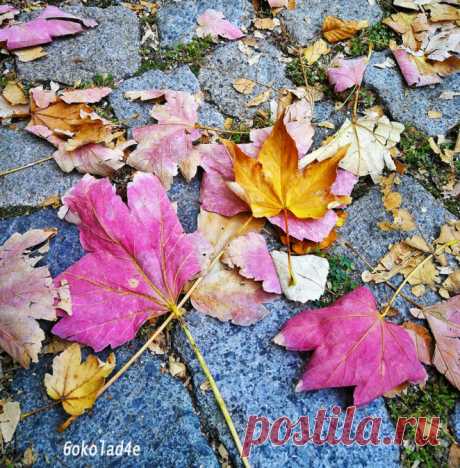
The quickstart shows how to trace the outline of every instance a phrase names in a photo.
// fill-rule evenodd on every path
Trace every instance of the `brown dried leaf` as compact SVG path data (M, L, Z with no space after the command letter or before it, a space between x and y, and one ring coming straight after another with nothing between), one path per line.
M322 29L323 35L328 42L333 43L339 42L343 40L348 39L354 36L362 29L368 27L368 20L362 20L358 21L354 20L343 20L334 16L326 16L324 19Z

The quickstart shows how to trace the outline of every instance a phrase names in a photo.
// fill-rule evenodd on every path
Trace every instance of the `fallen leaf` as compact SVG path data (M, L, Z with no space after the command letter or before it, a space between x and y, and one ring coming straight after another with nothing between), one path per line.
M8 119L26 117L28 116L30 112L29 105L17 105L13 106L9 104L7 100L0 94L0 121L4 119Z
M334 156L340 148L346 147L346 153L338 166L358 176L370 175L376 183L379 179L385 166L390 170L396 170L390 151L400 140L401 133L405 126L398 122L391 121L384 115L380 117L370 116L360 117L355 123L347 119L337 133L318 149L307 155L299 161L299 167L303 168L315 160L322 161Z
M16 82L12 81L8 81L5 87L2 91L3 97L7 100L10 105L15 106L23 104L28 104L28 99L24 93L22 86Z
M457 468L460 464L460 445L454 442L451 446L449 451L448 464L448 468Z
M33 447L28 447L24 452L22 460L22 463L26 466L33 466L36 462L38 458L38 457L34 452L32 448Z
M460 28L453 24L446 24L442 23L439 28L431 28L430 33L424 41L424 53L428 59L439 61L443 61L454 55L460 53Z
M223 321L231 321L236 324L245 326L253 324L264 318L269 313L263 304L271 301L276 296L264 292L260 284L254 281L243 278L235 270L226 270L220 262L216 262L214 266L206 274L200 284L191 295L191 300L194 307L199 311ZM198 218L198 228L196 240L202 261L202 270L208 267L216 255L236 236L259 231L263 225L263 221L252 219L244 229L242 229L248 218L248 215L239 215L228 218L212 213L208 213L202 210Z
M233 157L233 165L236 183L243 189L255 217L269 217L278 215L282 210L288 210L298 218L321 218L326 212L330 203L340 199L329 191L336 177L338 164L346 152L346 148L340 148L333 157L325 161L313 164L302 171L298 171L298 152L294 141L289 134L281 116L275 125L271 134L265 141L256 159L247 156L233 142L227 142L227 146Z
M80 344L74 343L60 354L53 359L53 374L45 374L44 382L48 395L53 399L62 403L63 408L69 415L76 416L83 414L86 410L92 408L96 400L98 392L105 383L105 378L109 376L115 367L115 355L111 353L106 362L102 362L95 355L89 355L86 360L82 362Z
M302 50L304 59L305 59L308 65L312 65L312 64L316 63L321 56L326 55L331 51L327 44L323 39L319 39L312 44L308 47Z
M223 257L222 262L232 268L236 267L239 268L239 273L246 278L258 281L262 281L262 286L265 291L270 293L281 294L281 290L280 285L273 261L270 255L265 239L261 234L254 232L249 232L248 234L238 237L231 241Z
M13 437L20 419L21 413L20 408L20 404L17 402L15 402L0 400L0 434L3 438L3 442L7 443L11 441Z
M47 55L47 54L43 48L39 46L35 46L37 47L25 48L27 49L16 50L13 52L17 57L19 61L25 63L36 60Z
M407 330L413 341L415 345L417 354L417 358L423 363L427 365L432 365L433 345L433 341L431 336L428 330L423 326L413 322L407 321L402 324L405 329Z
M256 18L254 21L254 25L256 29L268 30L272 30L275 28L276 24L275 20L272 18L267 18Z
M65 280L69 285L73 304L72 317L63 317L53 328L53 333L62 338L91 346L97 352L110 345L114 348L134 338L139 328L150 318L167 313L176 302L184 286L200 269L194 246L184 233L175 211L158 179L152 175L138 172L127 188L128 207L117 194L108 179L97 180L88 174L63 197L64 213L78 224L83 247L87 253L54 280L59 285Z
M418 51L424 38L424 34L430 27L428 23L426 15L422 13L418 14L411 14L399 12L384 19L382 23L388 26L402 36L403 45L414 51Z
M432 22L455 21L460 21L460 10L451 5L447 5L443 3L433 3L426 4L425 8L430 11L430 19Z
M304 303L310 300L318 300L324 292L329 271L329 262L324 258L313 255L293 256L291 259L293 283L292 283L288 265L288 253L275 250L271 252L283 293L288 299Z
M431 119L438 119L442 118L442 113L438 111L433 110L429 110L427 113L428 117Z
M61 100L68 104L80 103L84 103L89 104L98 102L112 92L112 89L108 87L96 87L92 88L71 90L64 91L60 96Z
M4 21L8 20L13 19L16 15L20 13L20 11L11 5L5 4L7 5L0 5L0 26Z
M224 14L218 10L208 9L202 15L198 16L197 21L199 26L197 29L197 36L200 37L211 36L215 41L220 36L227 39L234 40L244 37L244 33L236 26L227 20L224 19Z
M323 22L322 29L323 35L328 42L333 43L339 42L343 40L348 39L356 35L361 30L368 27L368 21L366 20L357 21L353 20L343 20L334 16L326 16Z
M460 390L460 296L457 295L448 300L423 309L423 313L429 325L435 339L435 349L433 359L433 363L439 372L445 376L451 383L455 387Z
M276 343L290 350L305 351L315 350L295 391L307 391L325 388L344 387L354 386L354 404L359 406L366 404L406 382L421 383L427 379L426 371L417 358L416 349L410 336L404 328L384 320L376 309L375 299L370 291L364 287L359 287L341 298L328 307L303 311L289 320L274 339Z
M59 292L54 290L48 268L44 266L33 268L41 259L46 247L36 252L32 256L31 250L35 247L46 242L57 233L55 229L42 230L36 229L23 234L15 233L0 247L0 347L24 367L28 368L31 362L38 362L38 354L41 348L41 342L45 339L45 335L38 323L37 319L53 321L57 318L54 304Z
M269 100L271 95L271 90L267 90L259 94L247 102L246 106L249 107L255 107Z
M449 274L445 281L444 280L443 286L449 293L456 294L460 294L460 270L457 270L450 274Z
M233 86L238 92L246 95L251 94L253 90L256 83L253 81L249 79L243 78L238 78L233 82Z
M366 57L361 57L354 59L345 60L342 55L337 55L331 63L331 67L327 69L327 74L330 84L335 86L334 87L335 92L341 92L354 86L359 86L361 84L368 61Z
M0 44L3 43L8 50L21 49L27 47L45 44L51 42L54 38L63 36L74 35L84 31L83 26L90 28L97 26L97 21L77 17L54 6L47 6L36 19L30 21L22 24L9 26L0 30Z
M171 356L169 356L168 362L169 372L173 377L177 377L183 380L186 376L186 368L184 364L183 363L176 360Z

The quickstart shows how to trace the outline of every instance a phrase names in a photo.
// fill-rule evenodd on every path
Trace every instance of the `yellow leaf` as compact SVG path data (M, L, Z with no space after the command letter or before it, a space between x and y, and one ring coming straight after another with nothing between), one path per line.
M64 410L69 414L73 416L77 416L82 414L94 405L98 392L103 386L105 382L105 378L112 372L115 366L115 355L112 353L108 358L107 362L102 362L95 355L90 355L85 362L81 363L81 350L79 344L74 343L54 359L53 364L53 374L46 374L44 381L47 392L52 399L61 401Z
M270 98L270 94L271 94L270 90L268 90L258 95L253 98L247 103L247 107L255 107L265 102Z
M28 105L17 105L13 106L9 104L7 100L0 94L0 121L3 119L8 119L16 117L25 117L29 115L30 111Z
M331 43L335 43L343 40L348 39L356 35L358 31L367 27L368 27L368 20L355 21L357 20L343 20L337 17L333 16L326 16L323 23L322 29L323 35L327 41Z
M443 4L437 3L433 3L425 6L430 10L431 15L430 16L431 21L435 22L448 21L460 21L460 9L454 7L454 6Z
M3 96L8 102L10 104L14 106L24 104L28 104L28 100L21 86L17 83L13 81L8 81L5 87L2 92Z
M254 22L254 24L255 28L265 30L272 30L276 27L275 21L271 18L256 18Z
M309 66L310 65L314 64L321 56L329 53L330 49L325 41L321 39L319 39L311 45L303 50L303 55Z
M429 25L425 14L409 14L400 12L389 17L385 18L382 22L395 31L401 34L404 46L416 51L420 48L420 44L423 39L423 32L429 30Z
M12 52L19 58L17 59L21 62L29 62L37 59L47 55L45 51L42 47L36 46L38 47L34 47L20 50Z
M307 167L302 171L298 171L298 153L295 143L288 133L281 116L276 123L270 135L265 141L256 159L247 156L233 143L227 141L226 145L233 157L235 180L242 189L255 217L269 217L278 215L282 210L288 210L298 218L319 218L323 216L332 202L340 201L338 197L331 194L330 189L336 177L337 166L346 153L347 147L340 148L333 157L324 161L312 164Z
M237 92L244 94L251 94L253 90L256 83L253 81L249 79L243 78L238 78L233 82L233 86Z

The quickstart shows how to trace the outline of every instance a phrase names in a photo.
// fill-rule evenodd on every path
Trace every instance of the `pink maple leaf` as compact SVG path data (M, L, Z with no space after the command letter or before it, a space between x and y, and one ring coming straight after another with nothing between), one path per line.
M419 383L424 382L427 377L426 371L417 358L416 348L412 339L404 328L384 320L377 310L375 300L370 290L365 287L359 287L341 298L330 306L318 309L305 310L287 321L280 333L275 337L274 342L290 350L307 351L314 350L306 370L296 388L299 392L325 388L354 386L354 404L359 405L365 404L406 382Z
M197 33L198 37L204 37L210 35L215 41L219 35L220 36L227 39L234 40L244 37L244 33L236 26L227 20L224 19L224 13L212 9L208 9L196 19L199 26L197 29Z
M260 233L251 232L243 236L239 236L230 243L222 261L231 267L238 267L240 275L256 281L262 281L262 286L265 291L270 293L281 294L281 288L274 264L270 254L264 237Z
M6 48L12 50L44 44L51 42L55 37L59 37L76 34L83 31L83 25L88 28L97 26L97 22L89 19L80 18L65 12L54 6L48 6L37 18L26 23L7 27L0 30L0 43L6 43Z
M72 317L63 317L53 328L53 333L63 338L89 345L97 352L108 346L117 347L134 338L139 328L150 318L167 313L176 302L185 284L201 270L194 246L183 229L161 183L151 174L137 173L127 189L127 206L116 193L108 179L98 180L88 174L62 198L74 221L78 223L81 243L87 254L55 279L55 284L68 281L73 305Z
M64 91L60 96L61 100L68 104L79 103L85 103L89 104L98 102L112 92L112 89L108 87L93 87L93 88L70 90Z
M366 57L361 57L354 59L343 59L343 57L339 55L333 61L330 68L327 69L327 74L329 81L334 87L335 92L341 92L354 86L358 86L361 84L368 61Z

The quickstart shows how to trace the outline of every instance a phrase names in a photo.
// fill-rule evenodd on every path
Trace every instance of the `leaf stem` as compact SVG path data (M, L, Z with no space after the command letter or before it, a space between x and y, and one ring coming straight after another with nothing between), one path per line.
M458 243L458 240L454 240L444 244L438 248L431 254L418 264L406 277L399 286L391 298L384 310L380 315L381 318L384 318L388 313L391 307L403 288L407 283L422 267L424 265L430 260L434 257L442 253L446 248L454 245Z
M0 177L2 177L28 168L45 162L50 160L53 159L53 156L48 156L32 162L25 165L10 169L0 172Z
M29 417L40 413L45 412L53 408L62 402L60 401L62 400L57 400L48 405L38 408L37 408L25 413L21 413L20 419L21 421Z
M296 284L296 281L294 273L292 268L291 255L291 246L288 225L288 218L287 209L283 210L285 226L285 231L287 240L288 258L288 264L289 282L289 286L292 286Z
M250 465L246 457L243 457L241 440L240 439L221 393L205 360L188 327L181 316L178 320L181 327L191 346L203 372L208 382L213 393L218 406L225 420L239 453L244 466L250 468Z

